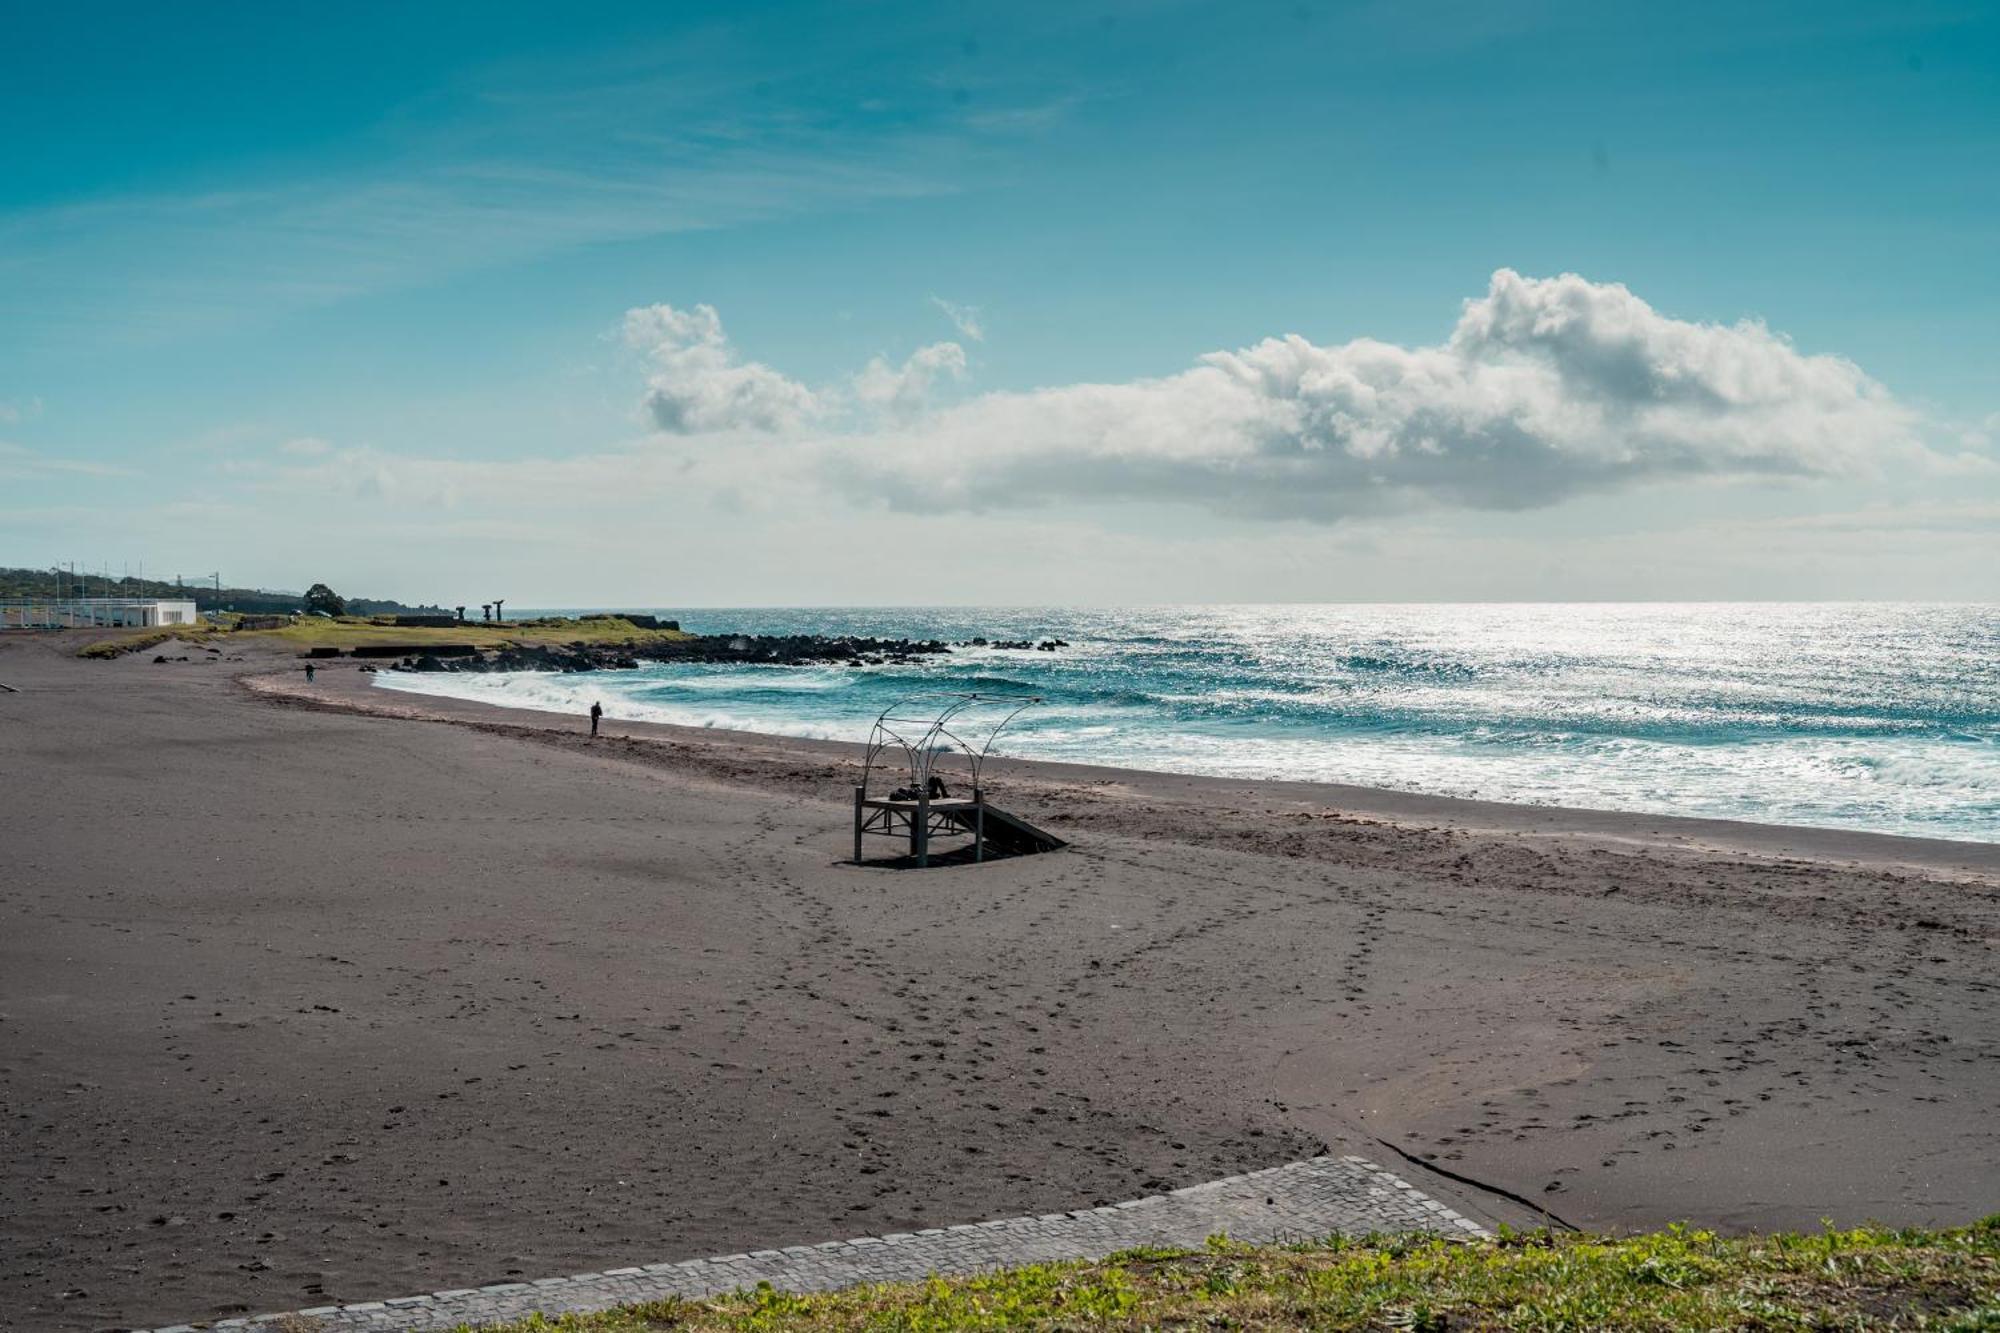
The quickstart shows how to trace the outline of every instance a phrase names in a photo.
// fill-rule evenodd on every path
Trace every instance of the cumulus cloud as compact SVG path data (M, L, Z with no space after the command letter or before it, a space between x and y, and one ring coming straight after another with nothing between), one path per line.
M1014 394L990 394L924 420L922 441L851 442L857 459L885 452L873 486L906 506L984 507L1082 495L1187 500L1221 511L1332 519L1359 512L1437 504L1506 509L1548 504L1573 493L1678 477L1821 477L1866 473L1891 457L1917 453L1912 416L1852 363L1832 356L1805 356L1759 323L1699 324L1665 318L1621 285L1592 283L1573 275L1536 281L1502 269L1441 344L1412 348L1366 339L1322 347L1294 334L1208 357L1179 375L1127 384L1085 384ZM927 449L921 490L893 460L918 442Z
M976 341L983 341L985 336L979 309L973 306L957 304L934 295L929 299L946 317L963 337Z
M907 409L892 418L797 436L800 458L849 486L907 509L972 509L1119 498L1183 501L1219 512L1333 521L1353 514L1443 506L1517 510L1646 482L1697 479L1802 479L1876 475L1889 463L1939 464L1917 439L1918 419L1852 363L1837 356L1804 354L1759 322L1697 323L1667 318L1624 287L1569 275L1535 280L1500 269L1484 295L1467 301L1445 341L1412 348L1365 338L1325 347L1293 334L1205 356L1194 367L1163 378L984 394L945 408L915 411L931 382L964 366L956 343L925 349L898 370L879 360L856 379L862 401ZM665 426L687 418L680 408L658 415Z
M628 310L624 324L625 341L652 361L644 407L658 429L674 435L732 431L776 432L796 428L821 409L814 391L761 363L741 361L725 335L718 313L705 303L684 311L664 304Z
M854 379L854 393L863 404L905 412L917 410L925 406L931 387L941 379L960 380L966 374L967 360L963 348L955 342L943 342L920 348L899 367L892 366L884 357L876 356Z

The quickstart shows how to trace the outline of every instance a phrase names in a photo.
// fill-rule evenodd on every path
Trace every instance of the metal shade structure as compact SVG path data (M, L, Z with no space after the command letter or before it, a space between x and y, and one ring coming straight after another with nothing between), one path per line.
M862 783L855 788L854 862L861 863L865 835L907 839L909 857L920 867L928 865L932 837L971 834L973 861L984 861L989 849L1006 855L1055 850L1064 842L985 802L981 770L999 735L1026 709L1042 702L1041 696L980 692L924 691L901 697L877 715L867 744ZM870 781L893 770L907 775L907 781L884 796L870 792ZM947 774L970 786L969 794L951 795Z
M928 789L932 779L944 777L938 766L943 755L962 752L967 758L966 779L975 793L981 789L981 768L997 737L1021 712L1042 702L1042 697L993 693L928 691L902 697L881 712L871 729L864 769L863 788L885 753L900 752L908 769L910 787Z

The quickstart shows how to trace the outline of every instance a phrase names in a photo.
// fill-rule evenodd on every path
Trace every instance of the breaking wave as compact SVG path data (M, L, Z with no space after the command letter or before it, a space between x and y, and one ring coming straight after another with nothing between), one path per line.
M859 741L882 706L915 688L977 689L1042 695L1003 747L1017 755L1215 775L1334 781L1438 794L2000 841L2000 607L1727 603L1719 605L1201 607L1197 608L667 611L695 631L1068 640L1060 653L973 648L917 664L876 668L685 665L583 675L382 674L383 686L576 714L601 699L610 717Z

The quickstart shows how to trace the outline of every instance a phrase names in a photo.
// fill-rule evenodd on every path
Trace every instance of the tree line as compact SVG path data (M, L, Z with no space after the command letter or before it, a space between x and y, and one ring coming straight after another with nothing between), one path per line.
M185 586L171 581L133 577L111 578L57 573L51 569L0 568L0 599L51 599L61 596L79 597L154 598L195 602L199 610L230 610L260 614L283 614L306 610L326 610L331 614L448 614L446 608L428 605L409 605L393 599L341 598L322 582L306 592L229 587Z

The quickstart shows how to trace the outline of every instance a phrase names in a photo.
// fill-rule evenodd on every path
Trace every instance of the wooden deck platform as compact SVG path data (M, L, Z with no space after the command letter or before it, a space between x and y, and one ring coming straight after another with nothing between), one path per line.
M929 865L931 839L971 834L974 862L984 861L990 851L1000 855L1017 855L1056 850L1066 845L1064 841L989 803L977 792L970 798L896 799L869 795L863 787L855 787L854 863L863 863L864 836L873 835L907 840L908 854L919 868Z

